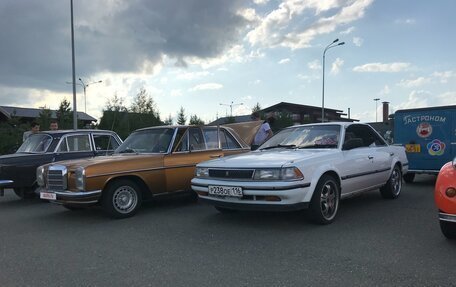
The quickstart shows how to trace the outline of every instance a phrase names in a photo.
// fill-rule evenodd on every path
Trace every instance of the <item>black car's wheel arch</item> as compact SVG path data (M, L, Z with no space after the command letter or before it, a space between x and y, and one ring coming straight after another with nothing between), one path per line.
M129 180L135 183L139 188L141 192L142 198L143 200L147 200L151 198L152 194L149 188L145 182L144 183L143 179L137 176L129 175L125 175L127 176L123 176L113 177L108 180L105 185L104 190L109 186L112 182L120 180Z

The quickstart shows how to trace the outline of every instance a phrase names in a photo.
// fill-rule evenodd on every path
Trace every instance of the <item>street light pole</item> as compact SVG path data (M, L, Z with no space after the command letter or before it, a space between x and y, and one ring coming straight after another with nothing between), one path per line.
M85 112L86 113L87 113L87 109L86 92L86 88L90 85L98 83L101 83L102 81L103 80L93 82L86 84L84 82L80 77L79 80L81 82L81 86L83 87L84 96Z
M380 99L381 98L376 98L372 99L375 101L376 110L375 108L376 114L376 123L378 121L377 118L377 111L378 107L377 109L377 104Z
M235 104L234 103L232 100L231 104L224 104L220 103L220 105L225 106L229 106L230 108L230 117L232 117L232 110L233 106L239 105L243 105L243 103L239 103Z
M75 71L75 62L74 41L74 36L73 15L73 0L70 0L71 12L71 37L72 57L72 69L73 97L73 129L77 129L77 113L76 94Z
M325 57L326 51L330 49L331 48L343 45L345 44L345 42L341 42L337 44L336 44L339 40L340 39L335 39L334 41L327 46L326 47L324 50L323 55L323 59L322 63L323 67L322 86L322 122L324 122L324 101L325 83Z

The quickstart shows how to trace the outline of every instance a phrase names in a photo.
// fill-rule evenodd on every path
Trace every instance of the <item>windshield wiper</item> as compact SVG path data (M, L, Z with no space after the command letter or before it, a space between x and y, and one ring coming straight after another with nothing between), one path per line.
M279 144L277 145L270 146L263 148L261 148L261 150L265 150L275 148L289 148L291 149L296 148L296 145L292 144L288 145Z
M336 148L337 146L337 144L315 144L313 145L299 146L296 148L301 149L319 148Z

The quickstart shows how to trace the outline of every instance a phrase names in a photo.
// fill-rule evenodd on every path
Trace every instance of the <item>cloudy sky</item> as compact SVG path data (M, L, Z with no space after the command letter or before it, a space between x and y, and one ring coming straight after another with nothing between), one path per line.
M165 0L74 0L74 16L76 79L81 78L87 83L102 81L87 88L87 113L98 118L108 99L116 95L123 98L126 105L143 87L153 97L162 118L175 117L181 105L188 114L196 114L207 122L230 113L231 103L234 115L248 114L257 102L264 108L282 101L308 105L321 106L322 92L322 56L324 48L337 38L346 43L327 51L325 70L325 107L351 111L351 116L362 121L375 121L376 114L374 98L379 98L378 113L380 119L382 101L391 102L391 112L403 108L456 104L456 65L454 28L456 24L456 0L431 1L419 0ZM70 0L1 0L0 8L0 105L8 106L57 108L62 99L72 100L72 85L71 48ZM78 111L84 111L83 87L77 85Z

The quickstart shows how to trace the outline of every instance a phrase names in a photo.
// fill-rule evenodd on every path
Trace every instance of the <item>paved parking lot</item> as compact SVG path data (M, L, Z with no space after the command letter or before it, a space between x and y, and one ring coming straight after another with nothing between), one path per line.
M68 211L59 206L38 201L21 201L8 191L0 201L0 278L1 286L456 286L456 242L447 241L440 233L433 197L434 176L418 176L416 183L406 185L398 200L382 200L377 190L342 202L337 220L329 226L316 226L309 222L302 212L278 213L240 212L222 215L208 205L190 202L184 198L146 204L135 217L123 220L110 220L98 209Z

